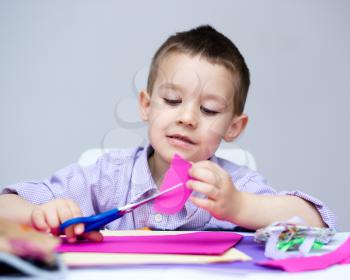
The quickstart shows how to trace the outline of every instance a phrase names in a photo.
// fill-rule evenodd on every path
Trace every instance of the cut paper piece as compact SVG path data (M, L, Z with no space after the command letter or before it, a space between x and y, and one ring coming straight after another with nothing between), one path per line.
M311 249L320 249L324 244L328 244L335 234L335 230L331 228L311 227L307 226L305 221L300 217L296 216L286 221L273 223L266 227L257 230L255 234L255 240L258 242L266 242L265 249L265 257L272 259L280 259L307 256Z
M169 188L182 182L184 186L161 196L154 200L153 209L157 212L165 214L173 214L179 212L184 206L192 191L186 187L186 183L190 178L187 171L191 168L191 163L181 158L179 155L175 154L173 158L170 166L166 173L162 184L159 191L163 191Z
M266 266L281 269L290 272L298 272L324 269L330 266L337 264L347 263L350 257L350 237L345 242L334 251L320 256L302 257L293 258L276 260L271 260L267 261L257 262L258 265Z
M62 243L57 249L58 252L89 252L112 253L136 253L159 254L171 254L214 255L221 255L232 247L241 240L242 236L241 235L229 232L196 232L192 233L173 235L127 236L106 236L102 242L83 241L76 243Z

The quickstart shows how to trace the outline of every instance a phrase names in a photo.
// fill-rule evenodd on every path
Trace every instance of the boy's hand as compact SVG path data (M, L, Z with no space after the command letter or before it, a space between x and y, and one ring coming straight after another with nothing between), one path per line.
M235 187L229 174L216 164L210 161L201 161L193 164L189 171L189 175L196 180L188 180L187 186L191 189L207 196L207 198L201 198L193 196L189 197L192 202L199 207L204 209L211 213L211 215L218 219L234 222L236 216L241 207L242 195Z
M34 228L40 231L50 232L54 235L59 235L60 233L59 226L64 222L69 219L82 216L81 210L78 206L73 200L65 199L56 199L41 205L36 205L32 211L31 216L31 223ZM75 242L78 236L83 236L83 237L93 241L101 241L103 237L100 232L95 231L87 233L83 233L84 231L84 224L76 224L78 225L71 226L65 229L65 232L68 242Z

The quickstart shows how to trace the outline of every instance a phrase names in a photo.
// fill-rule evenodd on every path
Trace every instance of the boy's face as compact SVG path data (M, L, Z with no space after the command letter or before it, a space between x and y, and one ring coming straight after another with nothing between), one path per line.
M157 77L155 81L152 94L141 92L139 101L142 118L149 123L148 131L150 143L155 150L155 156L169 163L175 153L186 159L194 162L208 159L214 154L222 139L226 141L231 141L239 135L247 123L247 115L235 116L233 111L234 77L223 65L214 65L204 58L197 56L192 57L186 54L174 53L168 55L161 61Z

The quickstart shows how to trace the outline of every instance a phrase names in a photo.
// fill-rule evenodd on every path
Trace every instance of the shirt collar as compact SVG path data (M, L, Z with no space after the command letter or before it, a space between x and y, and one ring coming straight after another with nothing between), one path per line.
M141 147L140 151L136 154L136 158L133 167L131 178L131 191L130 189L131 197L132 202L139 200L142 196L150 191L156 191L157 187L153 179L149 166L148 162L148 158L154 151L150 144L146 144L145 147Z
M158 190L157 186L153 179L149 166L148 161L149 156L154 153L153 147L149 143L144 146L146 147L141 147L140 151L136 155L136 157L132 172L131 181L131 191L130 189L131 197L131 202L139 201L145 194L150 192L154 192ZM186 202L185 207L187 214L186 216L187 218L193 215L193 214L198 208L191 203ZM209 160L215 163L218 163L218 159L214 154ZM197 196L201 196L199 193Z
M212 157L208 159L208 160L213 162L217 164L218 164L218 159L214 154Z

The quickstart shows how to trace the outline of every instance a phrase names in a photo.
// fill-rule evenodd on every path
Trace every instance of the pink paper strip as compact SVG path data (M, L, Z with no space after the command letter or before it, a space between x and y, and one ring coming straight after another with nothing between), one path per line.
M342 264L349 264L350 262L350 253L349 256L339 263ZM349 238L350 240L350 237Z
M350 255L348 258L341 262L341 264L349 264L350 262Z
M135 236L106 236L102 242L96 243L97 242L83 241L74 244L66 243L61 244L57 249L58 252L88 252L111 253L134 253L165 254L193 254L216 255L220 255L238 243L242 237L241 235L230 232L194 232L196 233L191 233L172 235Z
M179 156L175 154L173 158L170 166L168 170L165 175L163 182L160 188L160 191L163 191L169 188L182 182L184 186L175 190L163 195L154 200L153 209L157 212L168 214L173 214L179 212L184 206L192 191L186 187L186 183L190 178L187 171L191 168L191 163L183 159Z
M290 272L297 272L313 270L317 270L324 269L330 266L337 264L345 263L349 260L350 256L350 237L345 242L334 251L320 256L302 257L274 260L267 261L257 262L258 265L267 266L284 270Z

